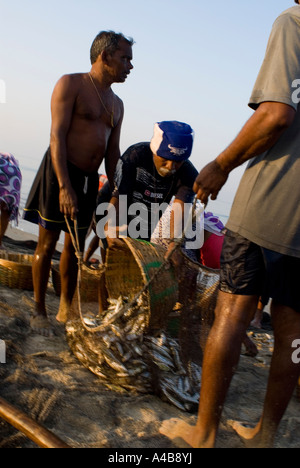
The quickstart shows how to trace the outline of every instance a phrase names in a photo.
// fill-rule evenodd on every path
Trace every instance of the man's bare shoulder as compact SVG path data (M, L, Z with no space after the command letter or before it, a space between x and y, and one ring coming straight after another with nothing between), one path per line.
M86 78L87 73L76 73L72 74L66 74L61 77L57 82L55 88L58 88L68 90L68 89L73 91L77 89L79 89L83 82Z
M58 83L66 84L71 85L69 84L74 85L78 84L78 85L82 84L82 82L86 80L87 74L88 73L75 73L73 74L66 74L61 77L58 81Z

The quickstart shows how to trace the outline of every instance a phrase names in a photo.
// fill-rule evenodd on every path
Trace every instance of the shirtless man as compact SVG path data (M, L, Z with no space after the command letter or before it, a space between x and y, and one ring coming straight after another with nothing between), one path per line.
M91 48L91 59L92 67L89 73L65 75L56 84L52 97L51 106L52 120L50 146L42 163L29 195L25 210L24 218L31 222L39 224L39 237L33 263L33 273L35 308L31 321L32 328L40 334L47 336L53 333L47 318L45 299L52 258L61 230L65 231L65 241L60 263L61 287L60 309L56 319L63 323L67 321L71 303L76 287L78 267L73 245L65 220L65 216L73 221L77 219L81 251L83 251L85 239L95 207L99 181L98 170L104 159L108 180L112 183L116 165L120 155L119 143L124 111L122 102L113 92L110 86L114 83L124 83L132 68L132 50L133 40L112 32L101 32L95 39Z

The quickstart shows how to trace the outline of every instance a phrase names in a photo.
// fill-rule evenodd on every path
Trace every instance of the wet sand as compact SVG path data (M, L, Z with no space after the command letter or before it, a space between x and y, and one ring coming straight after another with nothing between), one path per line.
M159 428L163 420L178 417L191 424L195 423L197 415L183 412L153 395L144 395L131 392L121 392L105 387L97 377L81 365L71 352L65 338L64 328L55 323L59 300L49 282L47 301L50 320L55 325L56 336L52 338L44 338L32 332L29 326L29 320L33 302L33 295L32 291L14 290L0 285L0 339L5 341L7 350L6 364L0 364L0 396L29 415L74 448L174 448L174 444L159 433ZM259 354L255 359L242 354L237 372L233 380L224 410L217 444L217 448L243 448L242 443L226 421L236 419L255 424L260 416L267 383L267 377L270 364L273 342L272 330L264 330L253 333L252 337L259 349ZM276 448L300 448L300 404L295 395L282 422L276 442ZM5 422L0 419L0 448L33 448L38 447ZM26 253L33 253L36 239L22 232L10 229L4 242L5 246L15 252Z

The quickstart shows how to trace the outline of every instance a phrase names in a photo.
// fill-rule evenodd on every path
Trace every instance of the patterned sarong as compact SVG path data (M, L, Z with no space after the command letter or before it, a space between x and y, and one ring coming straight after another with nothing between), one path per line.
M7 210L11 213L10 220L18 221L19 208L20 200L20 196L22 177L20 169L18 163L14 157L9 153L0 153L0 201L6 204Z

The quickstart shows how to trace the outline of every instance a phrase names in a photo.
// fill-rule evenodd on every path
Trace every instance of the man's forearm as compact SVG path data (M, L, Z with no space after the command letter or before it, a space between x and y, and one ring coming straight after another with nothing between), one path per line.
M263 103L257 110L245 125L237 137L229 147L216 158L216 161L222 169L228 173L245 162L263 153L272 147L279 139L284 132L291 124L295 115L295 111L292 107L279 103Z
M248 121L231 145L214 160L202 169L195 181L194 190L198 198L205 206L208 202L210 196L212 200L216 199L220 191L225 184L231 171L245 162L263 153L271 148L279 139L284 132L292 123L295 117L296 111L290 106L285 104L270 102L266 102L261 104L254 114Z
M53 167L57 177L60 190L61 189L68 188L70 183L69 175L67 165L67 153L66 144L62 140L58 138L52 137L50 143L51 155Z

